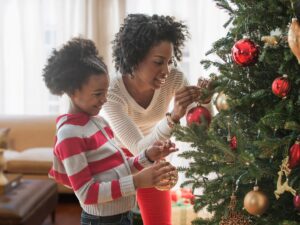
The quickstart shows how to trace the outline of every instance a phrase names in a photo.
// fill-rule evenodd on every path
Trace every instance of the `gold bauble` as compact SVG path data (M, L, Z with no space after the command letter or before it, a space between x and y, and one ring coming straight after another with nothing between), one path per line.
M228 96L222 92L220 92L217 96L215 101L215 105L218 111L224 110L228 110L229 108L228 102L227 99L228 101Z
M299 65L300 63L300 26L299 21L295 18L293 18L289 28L288 35L288 43L290 48L293 53L297 58Z
M252 215L259 216L263 214L268 208L269 204L269 201L266 195L261 191L260 191L258 186L255 186L253 190L247 193L244 199L244 207L248 213Z
M175 170L168 173L169 174L169 178L164 180L161 180L165 182L165 181L169 183L168 184L163 186L155 186L155 188L161 191L164 191L169 190L175 186L178 180L178 172L179 171Z

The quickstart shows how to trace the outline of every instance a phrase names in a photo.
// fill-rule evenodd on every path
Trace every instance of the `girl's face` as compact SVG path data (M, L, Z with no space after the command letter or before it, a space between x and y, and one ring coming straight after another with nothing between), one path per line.
M85 84L83 84L81 88L76 90L75 91L70 97L72 101L73 105L71 111L73 113L83 112L91 116L93 116L98 115L104 103L107 102L107 94L109 83L109 79L107 74L99 74L95 75L91 75Z
M162 41L150 49L149 53L148 53L143 61L138 64L137 68L133 71L134 78L137 82L145 88L156 89L160 88L165 82L166 79L170 72L171 66L173 62L173 43L166 41Z

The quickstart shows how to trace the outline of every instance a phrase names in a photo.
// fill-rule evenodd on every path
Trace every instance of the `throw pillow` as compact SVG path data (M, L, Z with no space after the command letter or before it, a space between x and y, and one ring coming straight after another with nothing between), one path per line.
M2 148L6 149L8 146L8 136L10 129L8 128L0 128L0 148Z

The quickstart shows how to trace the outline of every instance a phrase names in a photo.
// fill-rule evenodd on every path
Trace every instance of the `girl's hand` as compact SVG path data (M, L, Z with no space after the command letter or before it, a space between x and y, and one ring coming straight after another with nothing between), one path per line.
M177 172L175 167L170 164L169 162L164 161L160 161L153 164L153 165L142 170L133 176L133 181L136 189L141 188L146 188L158 186L164 186L168 185L171 181L170 180L170 174L173 174Z
M171 153L178 151L177 147L176 149L174 142L173 144L169 139L165 141L156 141L152 146L147 149L145 153L147 158L151 161L157 161L165 157Z

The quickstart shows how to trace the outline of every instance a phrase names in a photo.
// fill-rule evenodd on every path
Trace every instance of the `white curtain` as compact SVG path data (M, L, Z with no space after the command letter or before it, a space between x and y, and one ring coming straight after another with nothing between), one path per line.
M125 15L125 0L87 0L87 6L85 18L86 18L85 25L85 32L88 38L90 38L95 41L96 40L96 44L99 50L111 72L113 70L112 55L112 50L111 41L113 40L115 33L117 33L119 29L120 23L122 23Z
M42 70L52 49L58 47L72 37L79 35L83 37L93 39L108 66L112 75L114 74L110 44L126 13L154 13L174 16L186 22L189 27L191 37L184 50L184 57L180 65L192 84L195 84L199 76L207 76L210 71L204 71L200 64L200 60L205 59L205 52L211 48L211 44L227 31L222 27L227 18L222 11L217 8L212 0L94 0L0 0L0 114L58 114L65 111L66 103L66 98L61 98L51 95L45 86L42 79Z
M51 95L45 86L42 79L42 70L52 49L58 47L72 37L79 36L92 39L96 44L100 53L104 58L110 69L112 69L111 50L110 42L117 31L124 16L124 0L12 0L0 0L0 110L0 114L57 114L64 111L65 102L64 98L59 98Z

